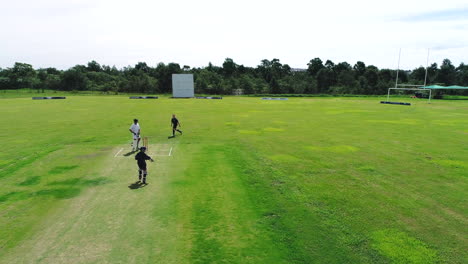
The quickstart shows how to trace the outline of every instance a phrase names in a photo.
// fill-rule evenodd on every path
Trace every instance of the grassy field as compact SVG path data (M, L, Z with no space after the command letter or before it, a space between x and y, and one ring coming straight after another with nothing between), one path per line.
M258 98L227 97L222 100L171 99L133 100L119 96L68 96L66 100L34 100L8 95L0 101L0 135L2 148L0 159L0 263L468 263L467 203L468 185L468 101L436 101L428 105L425 100L406 99L412 106L381 105L378 98L296 98L285 101L265 101ZM137 179L137 167L130 150L130 134L128 130L133 118L139 118L143 136L149 136L150 154L157 160L149 165L148 185L142 188L134 184ZM169 140L171 113L178 114L184 134Z

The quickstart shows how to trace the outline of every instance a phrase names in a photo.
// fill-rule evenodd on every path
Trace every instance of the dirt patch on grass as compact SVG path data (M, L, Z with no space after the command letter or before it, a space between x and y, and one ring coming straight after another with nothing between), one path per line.
M439 165L444 167L453 168L468 168L468 163L464 161L458 160L430 160L431 162Z
M240 134L253 135L257 135L261 133L259 131L249 130L240 130L238 131Z
M85 179L77 178L69 179L61 181L55 181L48 184L49 185L61 185L80 186L86 186L84 187L91 186L96 186L105 184L111 182L111 180L107 178L103 177L99 177L101 178L89 179Z
M30 177L26 179L17 185L22 186L29 186L36 185L40 183L41 177L39 176L32 176L34 177Z
M374 112L376 111L362 110L334 110L330 111L326 111L325 113L331 115L343 114L352 113L369 113Z
M279 125L281 125L287 124L287 122L278 120L276 120L274 121L272 122Z
M238 122L226 122L225 125L230 126L238 126L241 124Z
M328 146L324 147L318 146L309 146L305 147L306 149L314 151L332 152L335 153L348 153L355 152L359 151L359 148L353 146L345 145L338 145L334 146Z
M405 233L394 229L387 229L373 232L371 238L373 241L371 246L381 254L389 258L394 263L421 263L429 264L438 262L437 252L429 247L421 241L415 238L411 237Z
M282 132L285 130L281 128L279 128L267 127L263 129L264 131L269 132Z
M97 157L102 156L106 153L103 152L95 152L97 153L92 153L84 155L80 155L76 156L76 158L81 159L92 159Z
M366 120L367 122L374 123L392 124L411 125L419 125L423 123L421 120L413 119L403 119L399 120Z
M301 160L301 159L298 158L291 155L283 154L279 154L275 155L269 156L270 159L275 161L284 162L297 162Z
M68 166L57 166L51 169L48 173L51 174L61 174L65 172L67 172L74 169L80 167L77 165L70 165Z

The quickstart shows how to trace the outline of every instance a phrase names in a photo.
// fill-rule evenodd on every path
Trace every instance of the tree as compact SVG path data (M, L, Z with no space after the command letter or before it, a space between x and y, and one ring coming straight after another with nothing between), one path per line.
M11 89L10 80L10 79L6 77L0 76L0 90L2 90Z
M317 74L317 84L318 92L320 93L324 93L328 91L328 89L336 83L336 76L335 72L331 69L327 67L320 70Z
M118 77L107 73L103 71L101 72L96 72L92 71L94 72L88 72L86 75L88 82L88 89L93 90L104 92L107 92L111 90L115 90L114 88L116 85Z
M30 64L16 62L11 70L9 75L10 82L14 90L15 89L28 88L32 88L32 86L35 81L36 76L36 72Z
M45 89L52 90L60 90L61 88L61 75L59 74L48 74L46 79L45 82Z
M154 77L158 79L159 83L159 88L161 92L168 93L172 92L172 74L175 74L183 72L182 71L179 64L175 63L169 63L167 66L163 63L159 63L156 68L154 72Z
M234 88L235 90L238 86L237 79L233 78L225 78L221 80L221 89L220 94L232 94L233 90Z
M207 69L203 69L194 74L195 84L195 88L197 89L197 93L217 94L221 94L222 92L221 82L223 78L222 77L221 75L213 71L211 71Z
M377 67L371 65L366 67L366 70L363 76L364 77L366 81L365 82L361 80L361 84L365 83L365 84L367 87L366 93L369 94L375 94L375 93L379 79L383 79L379 77L379 71Z
M281 80L279 81L280 85L281 93L297 93L295 94L313 93L315 89L316 91L316 85L313 77L311 77L309 73L301 72L299 73L295 73L297 74L287 76Z
M219 74L222 74L222 68L217 66L214 66L210 61L206 69L210 71L215 72Z
M49 67L50 68L46 68L45 70L47 74L61 75L60 74L61 72L55 68Z
M327 60L324 65L320 58L315 58L309 61L307 71L292 71L288 64L283 64L276 57L271 60L265 59L255 68L236 64L232 58L226 58L221 68L210 63L204 68L192 68L188 65L181 66L176 63L160 63L155 67L148 66L146 62L138 62L134 67L129 66L118 69L114 66L101 65L93 60L84 65L77 65L65 71L49 68L35 70L30 64L16 62L12 68L0 69L0 89L11 89L28 88L60 90L89 90L102 91L150 93L161 92L169 94L172 90L172 74L190 72L194 74L197 93L220 94L230 94L233 89L243 89L245 94L254 93L334 93L385 94L388 88L394 86L397 71L389 69L379 69L372 65L366 66L365 62L359 61L353 66L344 61L335 65L331 60ZM433 63L427 70L427 84L441 83L447 85L456 84L468 86L468 66L462 63L456 68L449 59L445 59L439 69L437 64ZM412 70L398 70L398 83L422 84L426 75L425 68L419 67ZM456 94L468 94L468 91L447 91Z
M263 79L268 83L270 82L272 78L271 63L269 60L265 59L263 60L262 60L260 65L257 67L258 71Z
M35 88L39 90L40 90L41 88L43 93L45 89L52 90L59 90L60 88L61 72L54 68L42 68L44 69L39 69L35 72L37 72L37 81L35 87Z
M100 65L100 64L93 60L94 61L88 62L87 68L86 66L87 71L95 72L99 72L103 70L102 69Z
M351 71L352 69L351 65L346 62L341 62L339 63L333 67L334 71L338 74L343 71Z
M39 69L37 72L37 77L39 81L39 83L36 88L38 89L38 93L39 91L39 89L42 88L42 92L44 92L45 87L47 78L47 71L43 69Z
M454 84L456 73L455 67L454 67L449 59L444 59L441 65L436 79L438 83L442 83L446 85L450 85Z
M284 65L281 64L279 59L274 58L270 61L266 59L262 60L260 65L257 67L257 71L264 80L269 84L271 93L280 93L280 87L278 82L283 78L291 73L291 69L289 65L286 64Z
M279 83L279 93L284 94L289 93L293 93L294 91L293 85L294 81L293 80L293 76L286 76L286 77L280 80L279 79L278 85Z
M335 65L331 60L327 60L325 64L325 67L329 69L333 69Z
M318 72L319 71L324 68L324 66L322 60L319 58L315 58L311 60L310 61L307 65L308 65L308 69L307 70L310 75L315 76Z
M426 73L426 69L422 66L415 69L410 73L409 78L411 83L416 84L423 84L425 79Z
M71 69L64 72L62 79L60 83L61 90L70 91L82 91L87 90L87 81L84 74L81 71L73 69Z
M278 81L274 78L272 78L269 83L270 88L270 92L274 94L279 94L281 90L280 91L280 87Z
M462 62L456 70L456 81L458 85L464 86L468 86L468 65L466 65L463 63Z
M433 63L428 67L427 72L427 84L432 84L436 82L436 80L438 73L438 67L437 63Z
M358 77L364 75L365 71L366 71L366 67L364 62L360 61L358 61L353 67L353 69Z
M81 65L76 65L70 69L73 70L78 71L82 73L86 73L88 70L87 71L87 66Z
M226 58L223 64L223 71L224 75L228 77L232 76L237 73L236 72L238 65L230 58Z
M290 68L287 64L286 67L281 64L279 59L274 58L270 63L271 67L271 71L272 77L278 80L279 79L280 79L289 73L288 71L290 71Z
M145 63L147 62L139 62L134 66L136 67L134 67L136 71L140 71L147 74L150 73L150 67Z
M244 74L245 75L241 75L239 81L239 89L242 89L244 94L252 94L254 91L254 83L253 79L250 75Z
M249 74L253 73L253 72L252 68L248 67L243 66L245 65L239 65L237 69L238 74Z
M337 83L338 85L343 87L342 93L356 93L356 89L358 86L357 82L352 71L351 72L351 67L349 67L349 70L343 70L338 74L337 79Z
M291 73L291 67L287 64L283 64L281 68L281 72L283 77L286 76L290 75Z
M360 94L371 94L372 92L371 88L368 83L367 79L363 76L359 76L357 81L358 83L358 87L357 92Z

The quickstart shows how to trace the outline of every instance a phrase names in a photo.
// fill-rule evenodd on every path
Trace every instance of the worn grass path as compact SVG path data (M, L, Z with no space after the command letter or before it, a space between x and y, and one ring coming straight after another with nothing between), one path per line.
M274 241L259 228L255 211L241 182L231 170L225 155L220 152L206 159L198 158L194 163L195 167L185 167L184 160L199 155L205 155L197 145L180 145L174 144L172 157L155 156L156 162L149 164L149 185L142 187L135 186L136 172L133 155L114 157L121 150L120 146L109 151L103 162L102 170L98 173L104 184L90 188L81 195L74 198L61 208L49 215L36 227L37 231L18 246L0 258L1 263L164 263L223 262L254 263L281 262L281 251L275 248ZM217 164L214 168L210 167L214 159Z
M158 173L151 178L154 184L138 189L129 189L130 184L135 181L136 177L130 178L129 175L135 175L135 163L132 155L125 158L115 158L113 154L118 149L112 149L108 154L99 173L100 177L108 180L107 184L94 187L89 189L52 214L37 227L38 231L19 246L3 258L4 263L112 263L116 260L128 263L144 263L148 252L159 253L155 255L162 260L169 260L170 252L174 247L174 237L168 233L175 228L166 221L158 221L150 216L156 205L163 207L167 200L162 198L167 196L163 188L167 182L167 160L161 159L157 160ZM160 239L150 239L156 233ZM155 165L149 167L154 170ZM173 264L178 261L173 259Z

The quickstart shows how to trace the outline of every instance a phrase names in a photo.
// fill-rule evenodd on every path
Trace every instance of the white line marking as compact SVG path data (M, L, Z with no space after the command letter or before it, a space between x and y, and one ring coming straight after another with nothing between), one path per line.
M117 157L119 153L124 149L122 147L115 155L114 157Z
M172 146L171 148L168 156L171 156L172 150Z

